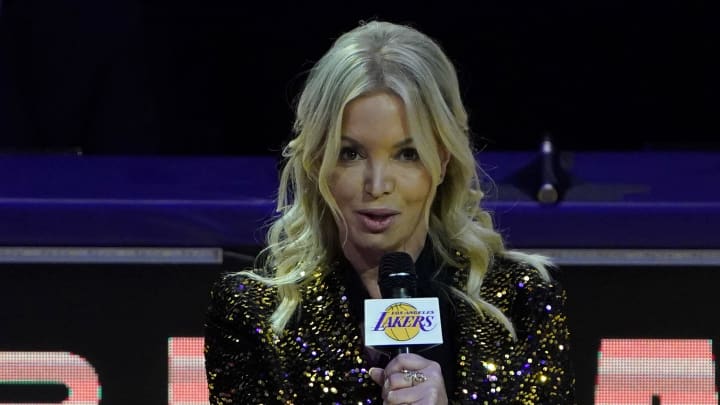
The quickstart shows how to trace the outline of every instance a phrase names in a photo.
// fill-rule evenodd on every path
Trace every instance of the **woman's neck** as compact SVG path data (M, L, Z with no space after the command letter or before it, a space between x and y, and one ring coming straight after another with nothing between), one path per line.
M345 257L355 271L371 298L376 299L381 297L381 296L378 284L378 271L380 255L374 255L362 254L354 250L347 249L342 251Z
M371 299L377 299L382 298L378 282L378 266L358 273L361 280Z

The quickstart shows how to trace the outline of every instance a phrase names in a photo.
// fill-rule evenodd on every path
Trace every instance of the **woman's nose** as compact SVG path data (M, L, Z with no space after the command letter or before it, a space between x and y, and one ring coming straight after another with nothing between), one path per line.
M364 189L365 193L366 193L374 198L378 198L386 194L390 194L394 188L394 182L392 170L387 163L369 163L365 170Z

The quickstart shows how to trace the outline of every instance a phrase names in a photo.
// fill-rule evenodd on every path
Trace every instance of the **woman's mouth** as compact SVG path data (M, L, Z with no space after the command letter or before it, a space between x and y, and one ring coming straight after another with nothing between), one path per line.
M381 233L387 230L392 224L395 218L398 214L397 212L386 210L372 211L368 210L366 211L358 211L357 213L361 223L366 229L368 231L372 233Z

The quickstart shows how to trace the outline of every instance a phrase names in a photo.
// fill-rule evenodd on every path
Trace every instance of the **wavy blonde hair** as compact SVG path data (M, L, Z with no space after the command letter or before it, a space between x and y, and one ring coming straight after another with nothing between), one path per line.
M456 72L451 62L433 40L413 28L390 23L373 21L362 25L338 38L332 47L311 70L297 106L294 136L282 153L286 161L281 173L277 209L279 216L269 229L262 271L242 273L278 289L278 305L271 317L272 329L280 335L301 303L301 287L316 277L323 277L332 270L330 264L341 252L336 220L343 219L328 187L328 178L337 163L339 154L343 111L349 102L360 96L379 91L391 92L402 99L406 109L408 128L423 163L431 175L433 186L425 216L435 252L450 266L469 266L469 276L464 290L452 288L453 293L468 303L481 314L489 314L497 319L514 335L513 323L498 309L481 298L480 289L493 257L500 254L529 263L538 269L544 278L548 278L545 257L506 251L501 236L494 230L490 214L479 207L483 195L469 135L468 118L461 100ZM450 157L443 180L439 147L447 152Z

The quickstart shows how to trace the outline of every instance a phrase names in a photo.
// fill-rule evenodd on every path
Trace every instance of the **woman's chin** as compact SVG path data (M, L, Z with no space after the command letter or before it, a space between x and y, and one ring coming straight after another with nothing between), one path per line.
M358 253L367 257L380 257L386 253L398 251L405 251L404 244L398 241L389 239L383 235L374 234L369 237L359 240L354 243L355 249Z

